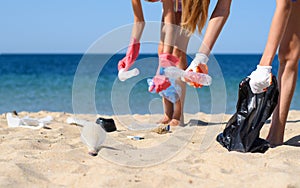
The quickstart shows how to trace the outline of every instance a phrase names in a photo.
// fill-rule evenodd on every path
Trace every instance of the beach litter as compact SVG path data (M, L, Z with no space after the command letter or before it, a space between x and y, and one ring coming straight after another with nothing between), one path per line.
M170 125L163 124L153 129L152 132L154 132L158 134L165 134L171 132L170 129Z
M141 136L140 136L127 136L127 138L134 140L141 140L145 138Z
M100 117L96 120L96 123L100 125L106 132L112 132L117 130L113 119L111 118L107 119Z
M104 129L99 125L94 122L89 121L81 119L73 118L74 117L70 117L65 121L69 124L75 124L75 125L83 127L81 131L81 139L84 144L87 145L88 149L88 154L92 156L97 156L102 144L104 143L106 137L106 133Z
M8 127L20 127L24 128L35 129L46 128L46 124L48 124L53 120L52 116L47 116L43 118L39 119L33 118L28 117L30 116L26 116L22 118L20 118L16 112L12 112L14 113L6 113L6 116Z
M124 81L132 77L139 75L140 72L139 71L137 68L134 68L134 69L126 71L125 69L120 69L118 73L118 77L120 81Z

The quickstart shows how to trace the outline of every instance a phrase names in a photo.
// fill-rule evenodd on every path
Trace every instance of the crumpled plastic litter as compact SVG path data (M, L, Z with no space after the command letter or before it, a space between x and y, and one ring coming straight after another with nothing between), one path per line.
M6 116L7 121L8 125L8 127L20 127L34 129L39 129L45 127L47 123L48 124L53 120L52 116L47 116L43 118L39 119L33 118L28 117L30 116L26 116L22 118L18 117L20 116L15 115L12 113L7 113Z
M67 123L77 125L83 127L81 130L81 139L83 143L87 145L89 151L88 152L90 155L95 156L97 155L99 151L101 146L104 142L106 138L106 133L104 129L99 125L94 122L88 121L83 119L79 119L74 117L68 117L66 120Z

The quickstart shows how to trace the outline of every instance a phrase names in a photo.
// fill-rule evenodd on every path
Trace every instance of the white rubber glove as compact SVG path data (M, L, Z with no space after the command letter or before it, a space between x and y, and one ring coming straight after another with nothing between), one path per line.
M271 72L272 66L263 66L257 65L257 69L250 74L250 76L247 76L251 79L250 80L249 84L253 93L256 94L264 92L266 89L266 88L270 86L272 77Z
M196 71L198 66L200 65L198 64L207 64L207 63L209 59L204 53L197 53L195 56L195 57L189 66L186 70L186 71L190 71L192 70L194 72L198 72Z
M208 69L207 65L206 65L209 59L204 53L197 53L195 56L195 57L188 68L187 67L186 72L190 72L191 71L197 73L209 74L208 73ZM183 78L181 79L190 85L196 88L201 88L203 85L193 82L192 81L185 78Z

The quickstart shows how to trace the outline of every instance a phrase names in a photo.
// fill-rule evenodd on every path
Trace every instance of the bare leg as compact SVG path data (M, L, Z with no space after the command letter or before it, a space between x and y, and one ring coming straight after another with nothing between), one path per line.
M176 38L174 27L175 20L174 11L173 0L164 0L163 2L162 0L163 6L163 29L162 29L165 34L163 38L164 43L163 48L163 53L172 53L174 45Z
M179 79L175 82L180 86L181 90L181 96L179 100L174 104L174 111L171 122L170 123L171 126L183 125L184 123L184 117L183 113L184 103L186 91L186 86L185 82L181 81L181 79ZM188 67L187 66L186 51L189 39L189 37L183 33L179 33L176 41L175 46L173 50L173 55L179 58L180 62L177 67L184 70ZM181 12L176 12L175 15L175 22L179 27L181 20Z
M294 92L296 84L298 72L298 63L300 55L300 20L299 22L300 14L300 2L298 1L293 3L292 4L292 10L285 33L281 42L279 50L279 55L280 65L278 73L279 87L280 94L278 104L273 114L272 121L269 133L267 139L271 145L275 146L283 144L284 136L284 131L291 102Z
M175 103L174 107L174 111L172 119L170 123L171 126L183 125L184 123L184 117L183 113L184 103L186 91L186 86L185 82L184 82L179 79L175 82L180 86L181 90L181 96L179 100ZM187 61L185 52L182 51L177 48L175 48L173 52L173 55L180 58L180 63L178 66L178 68L185 70L187 67Z
M163 97L162 100L164 112L164 117L157 123L167 124L171 121L173 114L173 103L172 103ZM161 32L160 39L160 43L158 47L158 55L164 53L164 42L166 33L165 32L163 29L164 27L164 15L162 18Z
M162 102L163 102L164 116L158 123L167 124L171 121L173 114L173 103L172 103L163 97ZM158 48L158 54L164 53L163 52L163 46L164 46L162 41L161 41ZM164 35L163 33L162 35Z

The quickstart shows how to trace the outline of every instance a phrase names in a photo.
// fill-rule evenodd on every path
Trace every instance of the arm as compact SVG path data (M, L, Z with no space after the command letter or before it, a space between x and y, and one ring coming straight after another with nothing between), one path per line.
M218 0L218 2L210 18L204 37L203 41L201 47L200 45L199 54L198 52L188 68L185 70L196 72L208 74L208 68L206 64L209 60L208 57L226 21L229 16L230 12L231 0ZM198 84L193 86L198 87Z
M291 10L291 0L276 0L276 8L270 28L267 43L259 64L256 70L252 72L250 76L249 75L250 80L249 84L253 93L260 93L265 91L265 88L269 87L271 83L271 76L272 62L274 58L275 54L283 36L284 35L287 24Z
M132 7L134 15L134 24L132 30L132 38L134 38L138 41L140 41L141 36L145 25L143 12L141 2L140 0L132 0Z
M140 0L132 0L132 5L134 16L134 23L132 27L132 30L130 43L128 47L126 55L123 59L119 61L118 66L118 68L119 72L122 68L124 71L128 71L128 69L133 65L139 54L140 46L140 39L142 35L145 23L144 20L143 12L142 7Z
M173 0L164 0L163 2L162 0L163 6L163 27L162 32L165 32L163 42L164 46L163 47L163 53L172 53L173 47L175 44L176 32L175 34L176 28L174 28L175 20L175 15L174 11Z
M204 37L203 42L199 50L200 53L205 53L208 57L212 49L223 27L229 16L230 12L231 0L218 0L218 2L210 18Z

